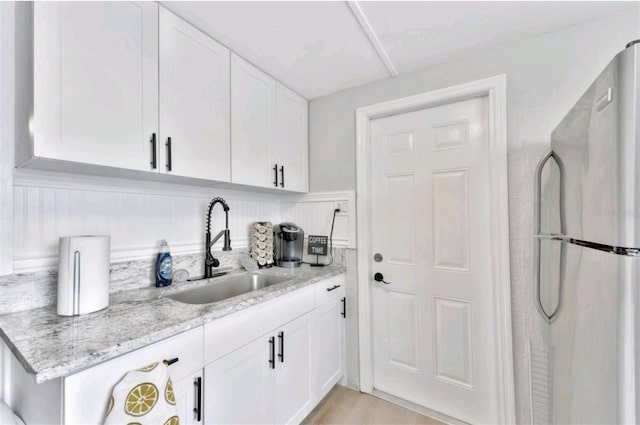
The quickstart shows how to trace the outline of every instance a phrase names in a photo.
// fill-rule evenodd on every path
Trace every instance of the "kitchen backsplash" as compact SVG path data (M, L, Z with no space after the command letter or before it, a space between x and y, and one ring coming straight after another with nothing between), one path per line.
M275 224L285 221L294 222L303 228L306 234L329 235L333 210L338 203L351 209L336 216L333 246L355 248L355 195L353 191L321 193L301 195L243 192L221 189L97 177L68 175L16 169L14 195L13 270L15 274L53 269L57 266L58 237L63 236L102 234L111 236L111 261L116 262L145 259L155 255L160 239L168 240L173 255L196 254L203 251L205 215L209 201L216 196L223 197L230 204L229 223L233 250L248 248L249 226L255 220L269 220ZM213 213L212 230L216 233L225 225L222 209L216 208ZM221 241L214 249L222 249Z
M275 223L289 221L300 225L307 234L329 234L333 212L338 204L348 209L336 215L334 238L334 264L344 264L344 248L355 248L355 193L351 191L303 194L297 195L245 192L222 189L86 176L28 170L15 170L14 181L13 274L0 276L0 314L55 304L57 281L57 259L58 237L68 235L101 234L111 235L111 252L110 291L114 292L154 284L153 269L160 239L168 239L176 269L186 269L192 277L201 275L205 214L209 200L215 196L224 197L230 205L229 222L233 251L220 253L221 266L238 266L239 256L246 252L248 245L249 225L255 220L269 220ZM214 232L222 228L224 215L217 208L213 215L212 228ZM214 249L222 249L217 243ZM316 258L304 258L314 262Z
M0 314L4 314L36 308L55 305L57 294L57 270L44 271L0 276ZM152 286L155 284L154 272L155 266L155 257L142 260L116 262L111 264L110 273L110 293ZM173 255L174 270L186 270L191 277L198 277L203 275L203 254L187 254L185 255ZM214 257L220 260L220 268L240 268L240 259L247 255L247 249L240 249L227 252L220 251L214 252ZM333 247L333 254L334 258L333 265L345 267L345 248ZM315 261L315 257L311 259L305 257L305 261ZM173 285L180 285L178 281Z

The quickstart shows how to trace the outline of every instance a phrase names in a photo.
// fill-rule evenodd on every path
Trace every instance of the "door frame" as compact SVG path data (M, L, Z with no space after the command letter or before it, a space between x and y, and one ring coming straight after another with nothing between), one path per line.
M360 391L367 393L373 393L373 364L371 302L371 231L372 227L371 216L371 120L482 96L488 96L489 113L488 119L490 210L498 213L491 215L490 238L491 268L492 274L496 345L496 372L495 381L498 392L497 416L502 423L516 423L515 406L510 287L508 188L507 154L506 74L496 76L372 105L356 109L357 222L358 314L360 381Z

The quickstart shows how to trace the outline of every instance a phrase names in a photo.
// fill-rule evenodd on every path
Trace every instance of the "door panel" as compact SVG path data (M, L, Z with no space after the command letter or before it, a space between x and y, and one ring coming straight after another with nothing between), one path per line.
M391 175L386 177L386 192L388 196L387 202L391 203L395 208L396 219L393 227L393 231L388 233L386 246L388 247L388 261L393 264L400 265L408 265L412 266L415 264L416 252L415 240L416 224L415 210L416 202L416 189L415 174L402 174L400 175Z
M161 169L176 175L219 181L230 181L230 51L168 11L160 8L160 135ZM168 150L167 141L171 137L171 171L168 170Z
M433 235L432 239L434 259L434 268L449 270L469 271L468 259L469 255L468 237L469 233L467 201L468 197L467 188L467 170L451 170L435 172L431 176L433 187L433 197L432 201L433 215Z
M490 228L488 161L488 109L486 97L482 97L372 121L372 251L382 253L384 261L372 264L371 274L379 271L390 284L374 283L372 295L374 372L374 388L459 419L473 423L495 423L497 419L496 383L493 379L495 366L491 261L488 247L490 243Z
M435 356L435 376L443 381L467 386L473 388L472 378L471 327L471 321L470 302L434 297L435 323L434 327L435 331L434 350Z
M415 294L405 293L397 291L391 292L388 296L388 326L387 333L389 336L389 362L397 366L414 371L418 371L418 356L419 352L417 343L420 339L418 333L418 301Z

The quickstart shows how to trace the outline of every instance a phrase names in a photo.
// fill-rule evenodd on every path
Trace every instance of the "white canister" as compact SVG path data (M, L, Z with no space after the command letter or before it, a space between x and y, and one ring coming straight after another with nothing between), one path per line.
M109 302L110 236L77 236L75 237L60 237L59 242L58 293L57 302L57 315L72 316L90 313L106 308Z

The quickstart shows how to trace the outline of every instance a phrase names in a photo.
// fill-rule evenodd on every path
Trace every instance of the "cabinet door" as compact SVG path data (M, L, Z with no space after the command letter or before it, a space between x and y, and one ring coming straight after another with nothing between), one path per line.
M138 170L151 170L151 138L158 130L158 94L158 6L154 2L35 2L34 7L34 80L33 155L39 157Z
M284 166L284 170L279 169L279 179L284 175L284 182L283 189L299 192L308 192L308 102L289 89L278 83L276 96L277 134L274 143L274 158L277 159L278 167Z
M232 54L231 63L231 122L232 176L231 181L235 183L261 187L274 187L275 178L271 159L271 144L273 139L275 127L275 107L276 81L236 55Z
M276 424L282 424L299 423L312 409L311 376L311 312L291 322L279 329L276 333L277 356L274 393L275 397L274 411Z
M173 383L174 393L176 397L176 406L178 410L178 415L180 420L180 424L185 425L189 425L201 423L204 418L202 409L203 399L202 400L204 383L202 370L201 370L185 378ZM200 420L198 420L198 410L200 414Z
M269 341L269 337L263 337L227 355L205 367L204 411L206 424L262 424L273 423L273 381L276 370L272 369L269 362L273 353Z
M344 331L345 321L342 316L343 308L342 299L335 299L318 307L314 312L312 333L313 337L311 371L312 369L312 384L315 402L320 401L343 376L344 354Z
M230 54L229 50L165 9L160 7L160 137L161 168L166 172L177 175L217 181L230 181Z
M146 366L152 363L170 359L179 358L178 362L169 366L169 373L174 383L180 382L195 373L200 373L203 365L203 327L199 327L147 346L135 351L89 368L64 378L62 389L63 393L63 400L64 424L96 424L104 422L107 407L113 388L127 372ZM184 396L177 392L179 397Z

